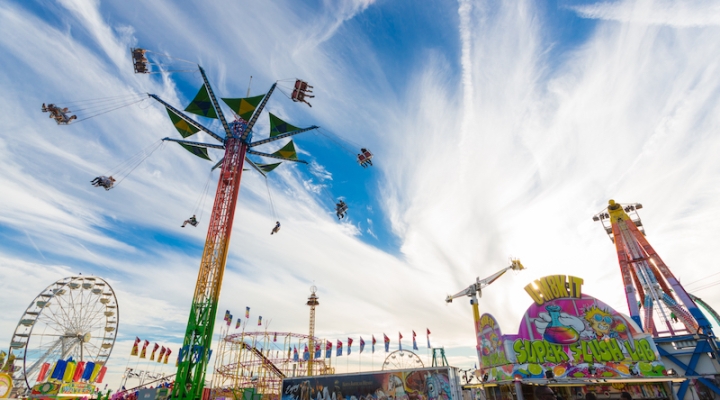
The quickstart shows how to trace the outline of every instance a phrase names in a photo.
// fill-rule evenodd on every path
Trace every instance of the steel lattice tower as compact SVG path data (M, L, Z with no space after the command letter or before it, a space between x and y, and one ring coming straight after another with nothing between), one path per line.
M313 285L311 288L311 294L306 304L310 307L309 332L309 356L307 372L308 370L308 376L312 376L313 371L312 369L313 365L313 361L315 354L315 345L314 341L315 333L315 314L316 306L319 306L319 297L316 296L317 287Z

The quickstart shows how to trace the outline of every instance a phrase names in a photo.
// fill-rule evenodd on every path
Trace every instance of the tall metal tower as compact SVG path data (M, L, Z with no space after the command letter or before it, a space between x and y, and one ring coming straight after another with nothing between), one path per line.
M637 211L643 207L638 203L622 205L609 199L609 206L592 218L596 221L601 221L606 232L615 245L631 317L645 332L657 337L685 333L692 334L701 333L712 336L710 323L645 237L644 229Z
M716 375L720 353L717 340L711 328L710 322L698 307L693 296L686 291L654 249L645 238L645 231L637 211L643 207L638 203L621 205L610 199L607 208L594 216L593 220L601 222L606 232L615 245L631 318L647 333L653 335L661 356L679 368L684 376L691 377L679 386L675 398L684 399L691 381L695 379L720 396L720 387L710 378L702 375Z
M207 148L224 149L224 157L214 168L220 167L221 171L196 285L184 340L179 356L178 369L172 395L173 399L200 399L203 390L207 366L211 353L212 337L220 292L227 257L243 167L245 162L264 175L277 165L255 164L245 156L250 154L296 162L305 162L298 159L292 141L277 152L271 154L254 151L252 147L286 138L318 127L314 126L302 129L295 127L270 114L271 128L270 138L251 142L253 127L277 85L273 84L267 94L248 98L222 99L232 110L236 117L234 122L228 122L202 68L198 67L203 79L203 85L193 101L185 110L204 117L218 119L224 129L224 136L217 134L154 95L148 95L165 106L174 125L184 139L201 130L220 143L214 144L167 138L162 140L176 142L197 156L208 160Z
M311 288L311 294L306 304L310 307L309 332L309 356L307 372L308 370L308 376L312 376L313 370L313 361L315 353L315 345L314 341L315 329L315 310L316 306L319 306L319 297L316 296L317 287L313 285Z

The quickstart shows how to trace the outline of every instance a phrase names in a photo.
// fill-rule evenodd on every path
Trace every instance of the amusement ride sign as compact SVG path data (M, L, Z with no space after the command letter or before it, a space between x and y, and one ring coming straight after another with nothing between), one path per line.
M482 373L488 375L487 381L523 378L553 378L557 379L588 378L615 378L663 376L666 372L651 336L641 331L634 322L599 300L582 292L583 278L563 275L553 275L537 279L524 288L534 302L523 315L517 335L503 335L494 317L488 314L481 316L479 330L481 345Z

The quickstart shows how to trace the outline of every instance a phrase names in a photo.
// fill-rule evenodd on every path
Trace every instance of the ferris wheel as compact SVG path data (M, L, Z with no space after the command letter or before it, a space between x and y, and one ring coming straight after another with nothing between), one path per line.
M71 357L75 360L104 365L111 354L116 338L119 316L117 301L114 291L106 281L98 277L88 276L74 276L61 279L52 284L35 297L21 317L11 339L9 359L13 366L13 385L16 392L29 389L35 384L42 366L46 363L52 364L59 359L66 359Z
M396 350L388 355L383 363L382 370L398 370L416 368L423 368L424 364L418 355L411 351L405 350Z

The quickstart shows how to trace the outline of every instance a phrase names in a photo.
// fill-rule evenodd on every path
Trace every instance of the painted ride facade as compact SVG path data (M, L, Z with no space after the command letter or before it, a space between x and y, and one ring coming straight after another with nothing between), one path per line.
M643 331L631 318L618 312L600 300L582 292L583 279L573 276L553 275L538 279L524 287L533 302L524 314L516 334L503 334L495 318L489 314L483 314L478 321L478 357L481 363L476 373L483 382L479 394L489 400L532 399L534 387L541 385L551 386L557 395L566 400L584 398L586 393L594 392L599 399L618 399L621 392L629 392L634 398L657 399L674 399L673 384L679 384L687 379L665 365L652 335Z

